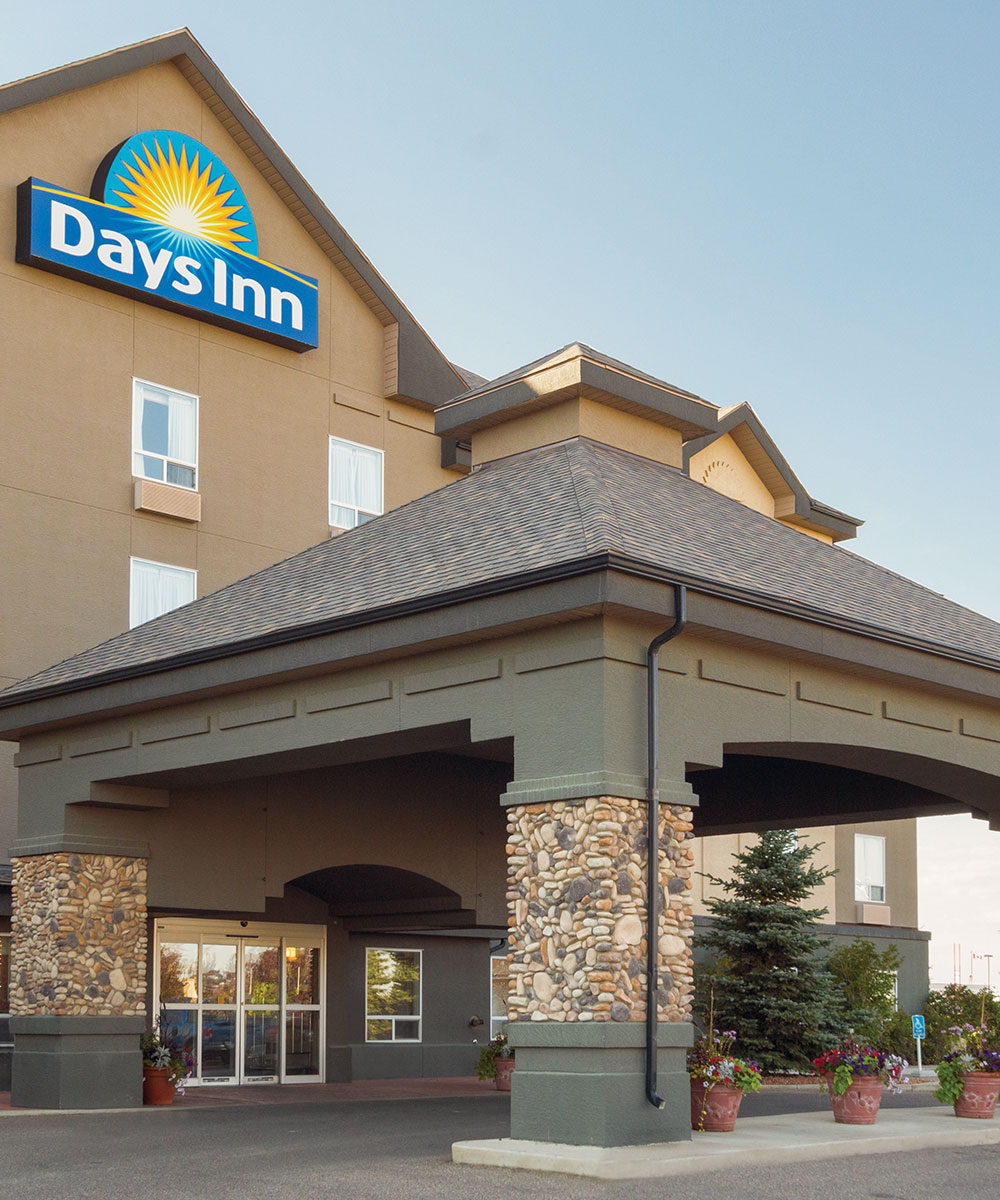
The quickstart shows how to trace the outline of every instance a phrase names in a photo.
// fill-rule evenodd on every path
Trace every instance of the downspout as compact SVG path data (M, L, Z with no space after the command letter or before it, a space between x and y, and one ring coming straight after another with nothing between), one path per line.
M658 1007L657 1002L659 957L658 946L659 902L659 799L658 776L659 745L658 656L660 648L682 632L687 620L687 590L684 584L675 584L675 620L672 626L654 639L647 648L647 786L646 790L648 859L647 893L647 994L646 1029L646 1097L653 1106L663 1109L665 1101L657 1094L657 1041Z

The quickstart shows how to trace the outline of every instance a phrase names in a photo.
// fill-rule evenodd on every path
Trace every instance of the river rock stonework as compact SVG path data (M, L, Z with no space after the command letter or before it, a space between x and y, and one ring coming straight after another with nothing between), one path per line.
M12 1015L113 1016L145 1014L145 969L147 948L146 859L65 852L13 859L14 900L10 999Z
M645 801L607 797L510 807L508 811L508 905L511 955L508 1012L510 1021L645 1021L646 1011L646 912L647 814ZM693 973L691 950L693 927L690 892L692 819L690 807L662 805L660 819L660 860L659 987L657 995L659 1019L673 1022L690 1021Z

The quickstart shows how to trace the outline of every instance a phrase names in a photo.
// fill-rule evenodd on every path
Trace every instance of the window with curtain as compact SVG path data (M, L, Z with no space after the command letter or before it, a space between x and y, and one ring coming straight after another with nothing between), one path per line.
M885 838L879 836L855 834L855 900L884 903L885 899Z
M197 481L197 397L161 387L135 379L133 397L133 473L137 476L195 490Z
M382 513L383 509L383 451L331 437L329 467L330 486L329 491L329 523L333 528L350 529Z
M143 623L192 601L195 597L196 587L196 571L133 558L131 562L130 601L130 628Z

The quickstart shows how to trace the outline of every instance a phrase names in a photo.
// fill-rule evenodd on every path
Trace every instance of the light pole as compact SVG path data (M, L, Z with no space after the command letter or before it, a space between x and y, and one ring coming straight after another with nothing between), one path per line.
M993 956L992 954L984 954L983 956L986 962L987 970L987 991L991 991L991 960Z

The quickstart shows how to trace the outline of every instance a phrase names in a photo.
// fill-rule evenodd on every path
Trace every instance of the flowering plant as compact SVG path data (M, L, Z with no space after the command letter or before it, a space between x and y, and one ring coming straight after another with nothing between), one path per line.
M500 1032L481 1048L475 1069L477 1076L483 1080L495 1078L497 1074L496 1059L514 1059L514 1050L508 1045L507 1034Z
M934 1095L941 1103L954 1103L964 1089L965 1075L970 1072L980 1072L1000 1073L1000 1044L989 1044L987 1026L965 1024L951 1027L947 1031L953 1037L953 1049L943 1056L936 1069L939 1085Z
M184 1084L194 1068L194 1060L175 1046L170 1038L162 1032L158 1023L154 1023L150 1030L140 1036L140 1044L144 1068L162 1069L166 1071L166 1080L175 1087L177 1094L183 1094Z
M828 1050L813 1060L816 1072L825 1079L833 1095L843 1095L856 1079L877 1078L894 1093L900 1093L902 1084L909 1081L904 1073L909 1064L905 1059L869 1045L863 1045L851 1036L842 1039L836 1048Z
M735 1056L731 1053L736 1037L736 1031L719 1032L713 1029L697 1038L687 1060L689 1075L693 1079L702 1081L704 1087L709 1090L717 1083L729 1084L746 1094L758 1091L762 1085L761 1073L757 1064Z

